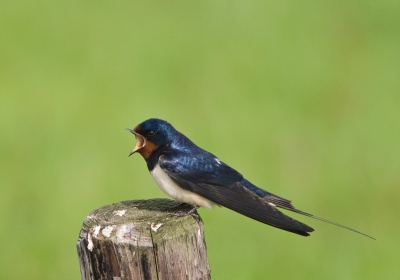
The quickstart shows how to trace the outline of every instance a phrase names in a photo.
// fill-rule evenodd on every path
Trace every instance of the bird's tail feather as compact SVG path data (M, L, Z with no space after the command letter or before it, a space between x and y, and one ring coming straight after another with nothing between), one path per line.
M306 216L340 227L357 233L365 236L375 240L376 239L364 233L354 229L335 222L319 217L297 209L291 204L291 201L281 197L271 194L268 195L266 195L263 199L268 203L272 203L278 207L287 210Z

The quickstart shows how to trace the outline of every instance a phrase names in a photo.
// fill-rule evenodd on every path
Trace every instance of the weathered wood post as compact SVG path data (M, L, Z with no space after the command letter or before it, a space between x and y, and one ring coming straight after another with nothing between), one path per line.
M141 280L156 279L160 280L183 279L211 279L206 250L203 228L203 223L200 217L195 217L191 215L180 217L171 215L178 212L187 212L191 210L192 206L167 199L154 199L150 200L137 200L120 202L104 206L91 212L84 220L77 244L82 280L106 280L126 279Z

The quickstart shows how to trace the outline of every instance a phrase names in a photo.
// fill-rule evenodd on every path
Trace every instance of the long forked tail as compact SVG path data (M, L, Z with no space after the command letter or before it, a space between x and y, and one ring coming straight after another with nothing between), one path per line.
M293 207L290 200L271 194L268 195L267 195L263 198L267 203L271 203L280 208L294 212L299 214L319 220L339 227L352 231L370 238L374 240L376 240L376 239L364 233L354 229L332 221L304 212Z

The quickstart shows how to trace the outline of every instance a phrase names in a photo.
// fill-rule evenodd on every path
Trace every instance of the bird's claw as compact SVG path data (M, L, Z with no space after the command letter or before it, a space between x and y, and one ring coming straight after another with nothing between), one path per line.
M197 217L195 218L200 218L198 214L195 213L196 211L199 207L200 206L195 206L195 207L190 210L191 211L186 212L180 211L182 212L177 212L170 215L172 215L178 217L182 217L191 215L192 216Z

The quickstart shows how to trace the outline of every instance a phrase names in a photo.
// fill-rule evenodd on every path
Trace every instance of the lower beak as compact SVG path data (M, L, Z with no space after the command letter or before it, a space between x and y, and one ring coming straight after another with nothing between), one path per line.
M132 129L125 129L127 130L131 132L131 133L135 135L136 139L136 144L134 148L130 153L128 156L130 156L142 148L146 145L146 140L143 136L136 132Z

